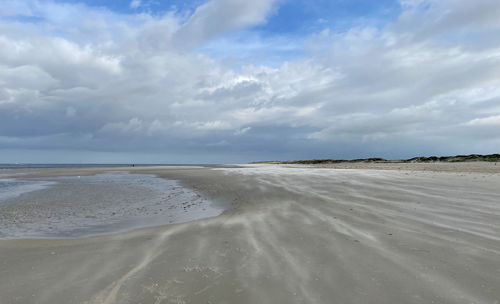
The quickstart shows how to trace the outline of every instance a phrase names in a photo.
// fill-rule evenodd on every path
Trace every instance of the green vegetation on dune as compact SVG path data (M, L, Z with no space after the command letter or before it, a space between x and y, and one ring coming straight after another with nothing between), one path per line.
M406 162L457 162L480 161L486 161L495 162L500 161L500 154L481 155L477 154L473 154L469 155L446 156L436 157L438 156L425 157L416 157L403 161Z
M283 161L266 161L252 162L252 164L324 164L347 163L359 163L363 162L374 163L395 162L410 163L418 163L441 162L461 162L482 161L495 162L500 161L500 154L492 154L486 155L473 154L469 155L445 156L438 157L438 156L425 157L421 156L408 159L404 160L388 160L381 158L376 158L354 159L350 160L340 159L321 159L305 160Z
M382 158L369 158L365 159L356 159L352 160L338 159L320 159L306 160L284 161L268 161L252 162L252 164L332 164L337 163L352 162L350 163L359 162L387 162L387 160Z

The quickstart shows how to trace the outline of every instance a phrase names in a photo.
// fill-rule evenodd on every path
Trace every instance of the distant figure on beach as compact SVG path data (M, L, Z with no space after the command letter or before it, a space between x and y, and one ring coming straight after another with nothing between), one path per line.
M135 164L132 164L132 167L135 167Z

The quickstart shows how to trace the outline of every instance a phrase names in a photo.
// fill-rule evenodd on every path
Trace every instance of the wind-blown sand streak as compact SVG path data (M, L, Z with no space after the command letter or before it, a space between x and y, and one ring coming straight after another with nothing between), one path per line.
M161 168L133 169L138 173L146 173L179 180L196 191L230 209L220 216L193 222L81 239L53 240L0 240L0 287L1 303L327 303L498 303L500 299L500 176L496 173L468 173L290 168L274 166L250 166L246 168L219 169L197 168Z

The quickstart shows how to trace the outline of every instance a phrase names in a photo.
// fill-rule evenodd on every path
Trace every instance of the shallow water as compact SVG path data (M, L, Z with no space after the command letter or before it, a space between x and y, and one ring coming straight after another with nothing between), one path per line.
M24 180L5 178L0 177L0 204L5 200L19 196L25 193L44 189L54 184L54 182L46 181L28 180Z
M112 172L91 176L62 177L39 180L2 179L0 185L0 239L21 238L80 237L92 235L119 232L141 227L146 227L185 222L220 214L222 210L213 206L210 202L191 190L183 187L176 181L158 178L153 175L137 174L129 174L125 172Z

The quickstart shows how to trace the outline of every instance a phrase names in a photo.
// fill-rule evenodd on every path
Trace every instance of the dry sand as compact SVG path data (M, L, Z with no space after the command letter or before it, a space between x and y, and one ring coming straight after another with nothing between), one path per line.
M231 208L220 216L188 223L137 230L132 232L77 239L43 240L0 240L0 303L332 303L500 303L500 175L494 164L461 166L457 164L426 171L416 166L401 168L410 170L366 170L371 166L355 169L335 169L274 166L249 166L223 169L201 168L123 168L138 173L152 173L162 177L176 179L206 197ZM88 170L43 170L30 176L83 175L106 171L106 169Z
M319 168L342 169L364 169L387 170L399 170L420 171L443 172L458 172L469 173L473 172L480 173L500 173L500 162L497 163L493 162L481 162L440 162L418 163L388 162L375 162L343 163L329 164L307 165L280 165L287 167L306 167Z

